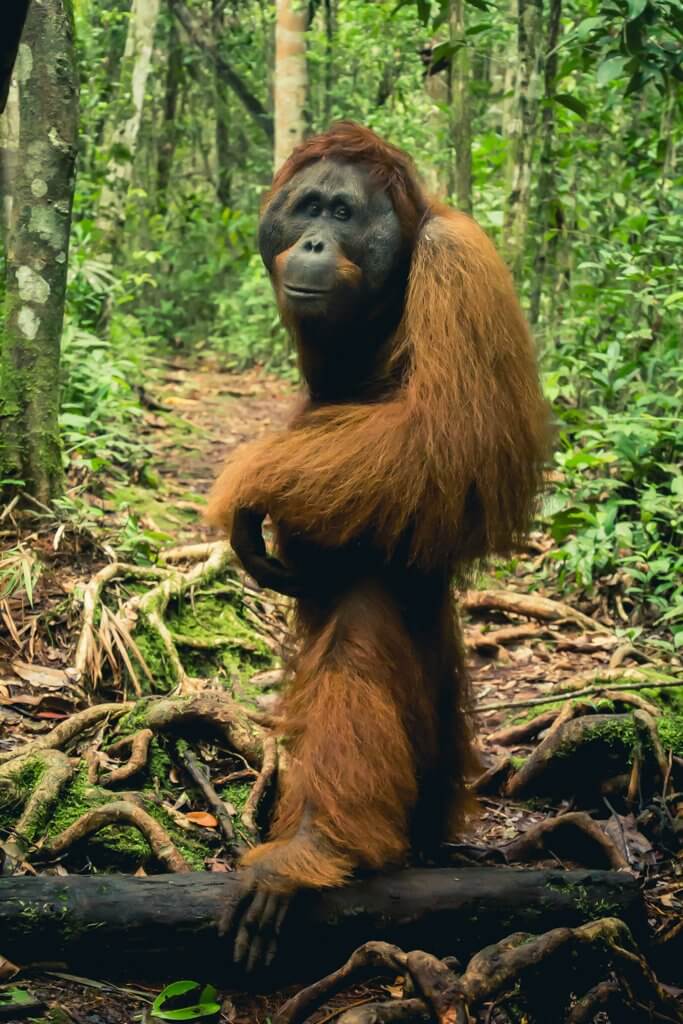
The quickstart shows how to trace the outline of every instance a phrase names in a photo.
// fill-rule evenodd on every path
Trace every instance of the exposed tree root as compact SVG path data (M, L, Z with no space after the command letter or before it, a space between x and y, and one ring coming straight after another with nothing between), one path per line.
M200 694L183 698L171 698L150 702L146 713L147 724L154 732L191 734L193 730L199 728L205 733L218 734L230 749L243 757L251 767L261 768L264 755L264 745L267 735L264 729L244 707L233 700L223 691L207 690Z
M127 747L130 747L130 755L128 760L117 768L113 769L102 776L99 780L102 785L107 786L115 785L134 776L147 765L151 740L153 736L152 730L147 728L123 738L111 746L108 751L109 755Z
M509 862L526 862L535 860L550 850L556 855L589 866L610 867L616 870L626 870L631 866L615 845L586 812L571 812L560 816L547 819L529 828L517 838L504 846L503 851Z
M518 932L474 955L461 975L444 961L422 951L407 953L386 943L368 943L358 949L341 968L297 994L280 1009L275 1024L301 1024L341 989L372 977L405 976L403 999L368 1003L347 1010L338 1019L349 1024L376 1024L380 1022L435 1022L439 1024L471 1024L487 1002L502 1005L510 995L527 1006L527 1018L542 1024L551 1021L569 1020L576 1024L593 1019L588 1013L592 1005L596 1011L605 1005L620 1005L639 1016L633 1020L659 1020L677 1024L683 1021L683 1011L660 984L635 944L627 925L615 918L605 918L574 928L557 928L540 935Z
M157 580L165 576L165 570L154 567L139 566L120 562L115 562L104 567L92 577L83 589L81 597L83 606L82 625L74 659L74 668L78 675L89 680L95 686L101 677L102 661L102 644L98 640L97 632L94 625L97 610L101 607L100 602L101 594L105 585L118 577L132 577Z
M258 820L259 810L262 801L270 787L274 783L278 768L278 747L275 738L271 736L265 736L263 743L263 752L261 770L252 788L242 813L242 821L245 828L255 836L259 835Z
M182 693L193 692L198 686L186 673L177 649L177 642L164 620L164 614L171 600L179 597L198 584L210 582L235 560L228 542L219 541L173 549L162 554L163 565L150 567L116 563L106 566L91 579L83 591L83 622L75 656L75 669L95 687L101 678L103 659L107 658L116 671L117 657L125 664L138 697L142 692L131 657L135 657L148 678L153 678L132 636L139 615L143 617L148 625L156 634L165 652L177 690ZM142 595L134 595L114 614L108 611L100 598L105 584L120 576L154 580L156 584ZM192 567L183 571L175 565L183 560L193 562ZM94 626L97 610L101 613L99 629ZM192 638L180 637L178 642L195 643Z
M514 746L535 739L539 734L551 726L560 713L559 709L545 712L526 722L501 729L489 734L488 738L489 742L505 746Z
M38 853L40 860L54 860L68 852L72 846L110 825L134 826L146 839L155 858L171 872L190 872L191 868L176 848L166 830L150 815L144 810L130 801L121 800L112 802L90 810L40 849Z
M18 756L0 768L0 782L3 780L11 786L13 779L28 765L40 766L42 770L39 780L26 801L22 812L8 840L4 845L5 852L16 860L23 860L39 832L40 827L49 817L62 789L74 774L75 764L60 751L51 749L45 749Z
M460 600L461 607L468 610L493 609L543 620L556 622L563 620L573 622L592 632L612 633L608 627L578 611L568 604L542 597L534 593L528 594L505 590L478 590L476 591L467 591Z
M471 783L470 788L472 792L478 795L497 794L501 792L507 780L513 771L513 764L510 756L506 754L496 758L492 765Z
M384 942L368 942L356 950L341 968L300 992L282 1006L276 1017L276 1024L299 1024L321 1007L334 995L346 988L370 977L393 977L405 973L407 956L402 950L395 946Z
M539 794L565 795L570 794L582 798L595 793L601 782L624 772L627 768L632 751L632 735L630 742L628 732L631 716L594 714L571 718L580 710L568 704L541 742L517 772L507 780L505 794L518 800Z
M119 717L134 707L134 702L124 702L95 705L72 715L48 733L12 750L0 753L0 764L6 763L27 755L33 754L38 751L62 749L72 740L94 725L98 724L107 717L114 718Z
M494 657L498 655L501 646L527 639L537 639L544 635L546 631L534 624L523 624L503 627L485 632L478 630L467 630L465 636L466 647L475 650L483 656Z

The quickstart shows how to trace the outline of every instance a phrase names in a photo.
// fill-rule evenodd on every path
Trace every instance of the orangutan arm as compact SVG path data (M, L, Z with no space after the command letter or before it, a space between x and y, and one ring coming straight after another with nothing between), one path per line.
M293 428L244 447L230 460L213 490L208 518L229 528L235 509L242 507L266 513L321 545L340 546L364 534L389 553L408 535L414 561L425 567L474 560L494 551L504 553L527 527L547 445L547 413L539 389L533 347L508 273L487 237L468 217L446 211L433 219L425 229L414 253L403 323L391 358L408 366L405 382L389 400L372 404L325 405L302 413Z

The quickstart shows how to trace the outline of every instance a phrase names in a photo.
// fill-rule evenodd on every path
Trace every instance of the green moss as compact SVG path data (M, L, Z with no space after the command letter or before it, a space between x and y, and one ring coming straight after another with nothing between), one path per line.
M103 866L134 867L150 861L150 852L147 843L137 829L113 826L103 829L87 840L89 853ZM48 823L46 833L49 839L72 824L87 811L116 799L116 793L92 785L87 779L87 765L82 765L62 795L52 820ZM145 810L167 830L177 848L192 867L201 871L205 858L210 854L210 847L177 827L172 817L153 800L144 800ZM158 750L159 765L170 763L164 757L163 751Z
M150 672L153 680L153 689L155 693L169 693L175 685L175 679L166 650L156 632L148 627L141 618L135 633L135 641ZM141 671L137 673L143 690L150 688L150 683L145 674Z
M243 828L241 822L241 815L252 788L251 785L244 783L230 783L222 788L219 794L222 800L231 805L237 812L233 822L237 834L242 838L251 838Z
M513 713L507 721L510 724L523 724L547 712L561 710L567 702L566 698L563 700L549 701L526 710L518 714ZM613 713L615 706L614 701L599 697L592 699L585 697L577 699L571 703L584 705L588 704L598 713Z
M16 771L0 779L0 830L7 832L13 827L19 812L39 782L44 772L44 764L39 760L24 762Z
M615 751L623 749L632 751L635 745L637 737L636 727L631 716L624 715L608 721L597 721L592 725L590 716L586 718L587 727L587 735L582 736L581 747L588 740L598 741ZM572 755L577 746L576 741L569 740L558 748L556 757L566 757Z
M520 770L522 766L523 766L527 759L526 757L517 755L510 756L510 763L513 769L516 771Z
M675 756L683 757L683 713L664 714L657 722L658 733L663 744L666 750L671 750Z
M241 683L256 671L269 667L273 662L273 656L261 637L245 620L242 602L239 594L210 591L203 593L192 602L184 601L170 608L167 618L168 624L182 653L183 664L190 674L200 676L222 676L231 681L238 679ZM191 640L217 641L216 645L207 649L197 649L183 643L184 636Z
M617 901L611 901L605 898L596 898L596 894L583 885L558 879L552 879L546 883L548 888L555 890L565 895L585 920L594 920L607 916L619 916L621 908Z

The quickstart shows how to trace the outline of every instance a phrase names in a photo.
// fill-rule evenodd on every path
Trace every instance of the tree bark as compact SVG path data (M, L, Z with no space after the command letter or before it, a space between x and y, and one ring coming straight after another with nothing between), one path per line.
M538 120L541 67L540 37L543 17L543 0L517 0L517 67L514 107L509 144L508 177L508 195L503 236L503 252L515 277L519 278L522 269L529 216L533 156Z
M117 121L107 141L111 156L108 164L105 183L101 193L96 221L98 227L104 234L106 244L115 246L124 224L126 192L132 180L135 154L142 117L147 80L150 72L154 39L161 0L132 0L119 92L120 102L115 104Z
M163 118L157 160L157 208L164 212L167 205L167 192L177 139L177 127L176 122L178 99L183 73L182 50L179 39L177 22L171 9L168 28L166 77L164 91Z
M31 3L21 43L16 74L18 86L18 148L8 187L11 201L6 229L6 299L4 332L0 342L0 480L22 480L27 491L44 503L49 501L62 490L62 471L58 424L60 340L63 320L69 236L74 185L78 115L78 82L73 42L70 0L44 0Z
M232 158L230 142L230 111L227 87L221 74L219 63L214 52L213 71L215 133L216 179L216 196L222 208L229 207L231 203L232 179ZM223 37L225 28L224 7L221 0L212 0L212 14L215 44L218 48Z
M308 81L306 59L306 44L307 10L301 0L276 0L276 42L274 90L275 129L274 168L276 172L291 153L292 149L302 141L305 133L305 110L308 92Z
M339 890L298 895L285 921L278 956L269 972L252 981L261 987L318 977L339 966L357 946L372 939L386 940L407 949L418 948L440 956L455 955L464 961L481 948L519 930L538 932L560 926L572 926L609 914L623 918L638 939L646 934L645 915L637 880L624 872L531 870L497 867L493 868L414 869L360 881ZM191 873L143 878L115 876L47 876L0 879L0 934L3 955L18 964L58 959L71 970L92 976L131 976L157 979L182 976L210 978L238 986L246 981L230 962L228 940L218 935L217 924L226 904L236 904L241 892L241 879L235 874Z
M449 184L449 192L455 195L458 208L468 213L472 213L472 125L471 121L472 115L470 91L470 57L465 34L465 0L451 0L449 14L450 44L456 48L450 57L449 78L451 139L454 151Z
M535 253L530 300L530 321L534 325L538 322L541 298L548 265L556 251L558 234L561 229L561 211L556 195L554 145L555 111L554 99L558 65L557 47L561 26L562 0L550 0L550 4L545 52L544 77L544 104L541 116L541 153L536 198Z

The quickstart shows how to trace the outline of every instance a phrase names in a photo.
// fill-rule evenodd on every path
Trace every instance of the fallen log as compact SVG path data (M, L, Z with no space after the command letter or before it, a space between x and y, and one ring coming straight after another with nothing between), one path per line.
M439 956L453 955L465 960L482 948L518 930L538 933L561 926L575 926L608 914L625 920L638 940L646 936L645 914L637 881L629 873L592 870L530 870L503 867L412 869L367 879L335 891L299 894L283 927L279 952L267 975L251 979L250 986L262 989L319 976L340 965L359 945L373 939L391 942L405 949L421 949ZM226 903L237 903L242 886L236 874L197 873L148 877L104 876L43 876L0 879L0 954L17 964L56 963L81 975L161 980L182 977L211 980L233 987L245 985L244 977L229 961L229 942L218 935L217 923Z

